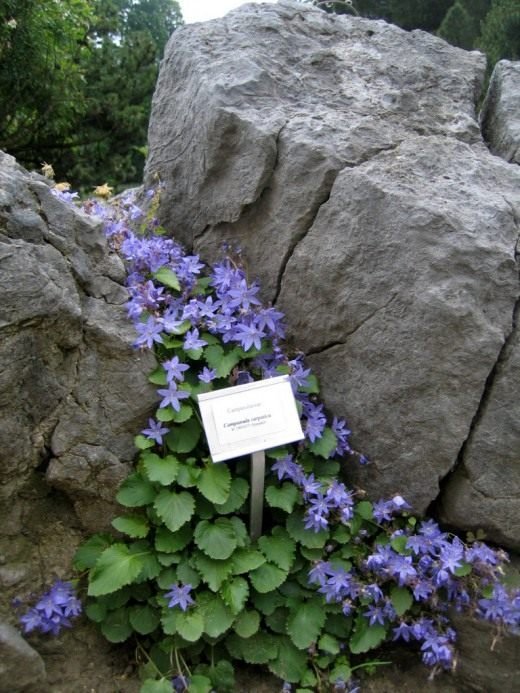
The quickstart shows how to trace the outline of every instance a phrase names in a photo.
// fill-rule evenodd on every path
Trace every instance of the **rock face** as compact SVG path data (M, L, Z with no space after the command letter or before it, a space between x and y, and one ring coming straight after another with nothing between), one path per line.
M491 151L509 162L520 164L520 63L503 60L497 63L492 75L488 91L482 110L481 116L482 132L490 147Z
M154 388L147 383L147 374L154 365L152 354L141 354L132 349L133 329L125 314L125 270L119 258L108 250L100 225L85 215L54 197L43 177L26 173L10 156L0 153L0 392L0 560L1 611L12 621L11 598L37 592L56 577L68 578L71 558L84 530L91 531L107 527L113 515L114 493L134 458L133 437L141 429L156 398ZM39 671L39 661L21 647L19 655L29 659L18 669ZM44 690L41 676L39 690Z
M224 240L239 243L267 298L286 313L291 343L304 352L320 378L327 406L350 421L355 444L373 463L362 470L349 465L345 474L375 497L400 492L422 513L433 503L445 521L463 529L483 528L489 539L519 549L520 432L515 391L520 383L515 312L519 291L516 249L520 226L520 169L491 154L482 137L476 111L485 65L484 55L459 50L428 34L354 17L332 16L299 3L283 1L275 5L246 5L221 20L181 28L169 43L158 80L149 131L148 181L157 173L167 189L159 213L178 238L212 260ZM517 134L518 110L510 106L520 92L510 87L518 66L500 63L487 104L486 139L493 143L499 122L508 153Z

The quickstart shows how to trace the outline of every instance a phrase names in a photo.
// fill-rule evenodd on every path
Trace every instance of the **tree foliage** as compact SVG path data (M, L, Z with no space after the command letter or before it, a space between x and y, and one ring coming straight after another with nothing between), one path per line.
M78 186L80 182L87 187L106 181L121 186L139 181L144 159L144 149L151 102L160 60L169 35L183 22L178 4L173 0L8 0L0 12L0 93L11 95L0 103L0 147L16 156L28 167L39 167L43 160L51 162L59 176Z

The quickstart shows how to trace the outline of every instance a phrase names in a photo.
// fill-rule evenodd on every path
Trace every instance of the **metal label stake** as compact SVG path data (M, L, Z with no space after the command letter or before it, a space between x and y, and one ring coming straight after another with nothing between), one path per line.
M252 452L251 459L251 486L250 509L250 536L252 540L256 540L261 536L262 528L265 467L265 451Z

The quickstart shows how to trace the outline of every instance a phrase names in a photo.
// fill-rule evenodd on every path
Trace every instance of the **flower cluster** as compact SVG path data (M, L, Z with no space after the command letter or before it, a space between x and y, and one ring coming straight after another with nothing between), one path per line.
M79 615L83 609L71 583L58 580L53 585L48 592L42 595L35 605L19 618L25 634L35 630L44 633L49 633L53 635L58 635L63 627L72 627L70 619Z

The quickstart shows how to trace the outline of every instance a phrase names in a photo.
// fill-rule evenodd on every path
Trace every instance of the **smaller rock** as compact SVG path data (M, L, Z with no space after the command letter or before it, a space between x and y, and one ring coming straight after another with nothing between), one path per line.
M46 689L46 673L44 663L40 656L23 638L15 628L7 623L0 622L0 691L12 693L43 693Z
M487 141L493 153L512 163L520 164L520 62L511 62L507 60L501 60L496 65L492 75L487 95L481 113L481 126L484 137Z

